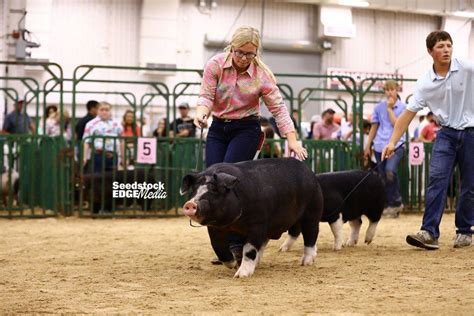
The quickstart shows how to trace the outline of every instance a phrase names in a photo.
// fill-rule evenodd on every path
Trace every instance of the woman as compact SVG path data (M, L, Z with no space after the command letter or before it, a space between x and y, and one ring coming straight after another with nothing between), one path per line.
M158 125L154 132L153 131L153 136L156 137L166 137L166 122L165 118L163 118L159 120Z
M258 147L261 132L259 118L259 101L262 97L265 104L276 120L280 133L287 138L290 151L303 161L307 156L307 152L297 141L296 134L294 126L276 83L273 73L260 59L260 36L257 29L250 27L240 27L233 34L230 45L226 47L225 52L212 57L205 66L194 122L197 127L207 127L207 119L212 112L213 120L208 133L206 144L206 163L207 167L220 162L227 162L231 163L253 159ZM242 235L232 234L229 239L230 249L237 260L241 259L244 239Z
M127 137L131 137L136 136L140 137L141 135L140 129L140 125L135 122L134 117L134 112L131 110L126 110L126 111L123 116L122 124L123 128L122 136Z
M125 139L125 148L126 148L124 160L126 166L130 166L134 164L135 141L132 137L136 136L141 137L140 125L136 122L134 112L131 110L126 110L123 116L122 121L123 131L121 136L129 138L129 137L132 139Z

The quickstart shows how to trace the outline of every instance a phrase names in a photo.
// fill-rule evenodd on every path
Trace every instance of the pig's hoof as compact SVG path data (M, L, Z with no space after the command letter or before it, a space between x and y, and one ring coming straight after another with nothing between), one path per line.
M285 243L281 245L279 249L280 252L286 252L290 250L290 246L289 248Z
M237 268L237 262L234 260L230 261L223 262L223 263L227 268L232 269Z
M313 264L317 253L317 249L316 246L312 247L306 247L305 245L304 250L304 254L301 260L301 265L304 266L308 266Z
M237 271L234 276L234 278L244 278L249 277L253 275L254 269L252 269L246 265L241 265L239 269Z
M296 240L297 239L291 236L288 236L287 238L281 246L280 245L279 251L281 252L285 252L289 251L295 242Z
M372 241L372 238L367 238L366 236L365 242L368 246Z
M343 246L342 242L338 243L335 243L333 247L333 250L338 251L342 249L342 244Z
M301 264L303 266L309 266L313 264L314 262L315 256L311 255L305 255L302 257Z
M357 240L352 239L348 239L345 244L345 246L350 247L352 247L356 245L357 244Z

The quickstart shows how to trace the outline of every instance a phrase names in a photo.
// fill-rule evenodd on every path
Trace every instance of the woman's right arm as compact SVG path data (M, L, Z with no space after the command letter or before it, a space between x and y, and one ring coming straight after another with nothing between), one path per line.
M194 124L198 127L207 127L207 120L209 116L216 97L216 92L218 81L219 63L214 59L209 60L204 69L203 77L196 109L196 115L194 119Z

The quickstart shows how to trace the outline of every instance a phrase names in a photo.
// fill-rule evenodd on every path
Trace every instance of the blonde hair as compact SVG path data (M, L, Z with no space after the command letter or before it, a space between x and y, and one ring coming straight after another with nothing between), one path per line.
M262 68L276 83L276 79L273 73L265 63L261 59L260 48L261 40L259 32L257 29L249 26L243 26L236 29L229 44L225 49L226 52L230 52L234 47L234 49L242 46L248 43L250 43L257 47L257 53L256 57L252 60L256 66Z
M384 84L383 88L384 90L393 89L397 89L398 91L399 84L394 80L387 80Z

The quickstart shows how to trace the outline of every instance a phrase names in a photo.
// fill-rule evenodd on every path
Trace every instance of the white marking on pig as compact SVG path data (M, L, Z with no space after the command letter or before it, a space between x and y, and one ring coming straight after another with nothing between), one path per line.
M287 238L281 246L280 245L279 251L281 252L285 252L289 251L297 239L297 237L292 236L288 234Z
M370 244L372 241L375 235L376 229L378 222L370 222L365 235L365 243Z
M346 243L346 246L354 246L356 245L358 241L361 224L360 218L358 219L357 219L350 221L349 222L351 229L351 233L349 238Z
M312 265L313 264L317 254L317 249L316 245L312 247L304 247L304 254L301 260L301 265L306 266Z
M245 254L250 251L255 250L258 256L258 251L254 246L249 243L246 243L243 248L243 255L242 262L239 268L236 273L235 272L234 278L241 278L248 277L252 276L255 270L257 258L255 258L255 260L248 258Z
M9 170L11 171L6 171L1 175L2 193L1 191L2 197L2 201L6 206L10 188L11 189L14 190L14 185L15 181L19 179L19 173L14 170ZM11 172L11 188L8 184L9 172ZM17 198L14 194L14 192L12 192L14 200L13 203L14 206L16 203L16 198Z
M195 203L200 200L200 199L204 194L208 192L208 190L207 185L203 184L205 185L200 185L197 190L196 195L189 201L195 202Z
M342 214L339 214L339 218L334 222L330 224L330 227L335 239L333 249L337 251L342 249L343 241L343 225Z
M257 253L256 262L256 266L258 266L261 261L263 257L263 255L265 248L267 245L269 240L266 240L263 244L260 249Z

